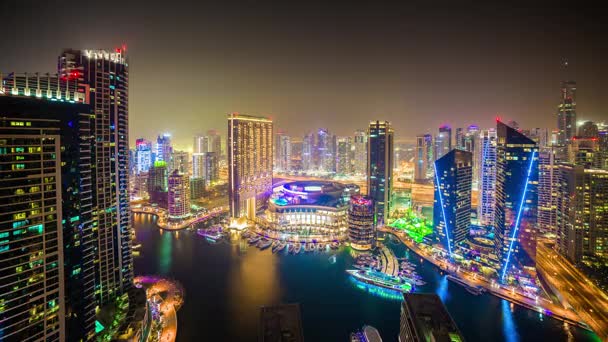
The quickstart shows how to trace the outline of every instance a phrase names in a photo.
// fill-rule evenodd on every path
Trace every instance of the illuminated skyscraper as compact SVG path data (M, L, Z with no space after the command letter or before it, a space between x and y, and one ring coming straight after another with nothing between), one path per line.
M313 158L314 144L314 135L309 133L303 137L302 148L302 167L303 171L309 172L315 169Z
M351 164L351 137L336 137L336 154L335 166L336 174L343 175L349 175L352 173Z
M353 172L357 175L361 176L366 175L367 169L367 164L366 166L367 158L367 133L363 130L357 130L355 133L353 142L354 154L354 168Z
M172 152L172 156L171 158L173 162L173 170L177 170L181 173L188 175L190 171L190 156L188 152L184 151L174 151Z
M230 214L232 218L239 218L245 216L251 220L255 219L256 211L264 206L272 190L273 132L273 124L271 119L233 113L228 115L228 145L229 191Z
M164 161L169 169L171 170L173 166L172 161L173 148L171 144L171 136L168 134L164 134L162 135L158 135L157 139L156 148L155 161Z
M363 196L356 195L351 197L349 210L348 213L348 234L351 247L358 250L369 250L375 246L376 234L374 219L374 205L372 200Z
M537 189L538 181L538 149L535 142L513 128L499 121L497 127L496 197L495 214L495 253L501 263L500 278L502 282L509 279L505 276L513 271L535 271L535 264L538 199Z
M190 216L190 193L189 180L188 176L181 173L176 169L168 176L168 215L170 219L180 220Z
M316 136L316 148L314 149L313 158L315 162L317 170L321 172L326 172L328 173L335 172L335 155L334 151L335 147L335 137L326 129L319 129Z
M557 118L558 135L557 140L558 145L563 146L567 145L572 138L576 135L576 124L577 120L576 109L576 82L572 81L564 81L561 85L561 99L558 107Z
M561 254L574 263L597 264L604 265L608 260L608 202L608 170L589 169L583 166L563 163L559 165L558 212L558 248Z
M444 155L452 150L452 133L451 129L448 125L444 125L439 128L439 132L435 138L435 153L434 155L436 160L440 158Z
M541 232L551 232L555 233L556 223L558 193L557 189L558 183L558 176L557 149L552 146L540 148L538 162L539 160L538 205L538 227Z
M596 124L592 121L585 121L578 129L578 136L582 137L583 138L598 138L599 134L598 125Z
M148 172L152 164L152 143L149 141L142 138L136 140L136 173L138 174L142 172Z
M86 88L84 92L90 92L90 103L95 114L95 129L91 132L95 135L94 166L92 173L95 185L91 188L97 204L93 210L98 219L98 226L94 233L97 239L95 269L96 275L95 290L100 306L107 304L132 286L133 274L133 266L131 250L131 235L128 186L128 156L129 128L128 102L129 80L128 63L120 48L113 52L98 50L65 50L59 58L59 72L63 77L77 73L80 87Z
M367 167L368 171L367 176L367 183L368 195L374 202L376 210L376 221L377 225L383 225L391 212L392 206L392 200L393 178L392 174L393 168L393 130L389 121L371 121L368 130L368 139Z
M466 150L465 145L465 133L463 128L456 128L455 139L455 148L463 150Z
M157 204L162 208L166 208L167 204L167 195L168 187L167 182L169 173L167 167L166 162L162 161L155 161L153 166L150 169L148 173L148 179L147 183L150 202Z
M214 152L218 158L221 158L222 153L221 144L221 135L215 130L208 130L206 135L198 135L194 137L193 153L199 153Z
M456 246L466 239L469 233L471 222L471 202L472 180L472 153L458 149L454 149L435 162L434 201L433 216L435 231L440 242L451 256L454 251Z
M485 226L494 226L494 218L496 199L496 140L497 138L495 129L481 131L479 139L478 158L480 162L479 171L479 183L478 187L479 191L478 211L477 213L480 225Z
M280 171L287 172L291 171L291 140L289 136L282 132L277 132L274 145L275 149L275 166L276 170Z
M193 153L192 161L193 167L193 178L197 178L204 179L207 186L208 186L213 182L219 181L219 173L218 160L217 155L213 152L207 152L205 153Z
M2 272L0 283L0 341L53 341L92 340L95 333L95 273L93 269L96 256L93 249L98 244L93 235L97 220L92 192L93 184L91 175L93 162L92 155L94 139L91 133L94 123L91 107L82 103L87 101L83 93L75 93L77 74L70 79L53 76L28 80L29 87L25 86L25 77L14 75L17 84L0 85L0 99L0 204L0 268Z
M415 181L420 183L427 182L429 174L429 169L433 169L433 143L431 134L425 134L423 135L419 135L415 138L417 139L415 159L415 168L414 172L415 176Z
M578 165L581 165L587 168L596 168L601 169L603 164L602 157L603 156L601 152L598 138L589 138L573 137L567 149L568 151L568 162Z

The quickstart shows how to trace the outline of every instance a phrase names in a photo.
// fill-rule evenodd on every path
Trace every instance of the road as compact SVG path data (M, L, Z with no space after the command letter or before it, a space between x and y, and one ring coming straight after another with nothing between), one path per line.
M581 317L596 333L603 340L608 340L608 296L568 261L543 242L539 242L537 246L537 266L547 281L557 288L560 293L567 301L578 313Z

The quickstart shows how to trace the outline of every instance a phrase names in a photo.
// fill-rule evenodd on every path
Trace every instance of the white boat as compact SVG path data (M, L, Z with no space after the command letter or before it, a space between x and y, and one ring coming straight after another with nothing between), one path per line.
M294 253L295 249L295 247L293 243L289 243L291 244L288 244L288 253Z
M331 243L330 248L333 249L338 249L339 247L339 243L335 241Z
M281 251L285 248L286 244L287 243L280 241L277 245L273 247L272 252L275 253Z
M272 245L272 241L270 240L262 239L258 245L258 247L262 250L263 250L271 246Z
M315 245L311 242L310 241L307 245L308 249L309 252L313 252L315 249Z
M296 243L295 249L294 252L296 254L300 253L300 252L302 248L302 244L300 243Z

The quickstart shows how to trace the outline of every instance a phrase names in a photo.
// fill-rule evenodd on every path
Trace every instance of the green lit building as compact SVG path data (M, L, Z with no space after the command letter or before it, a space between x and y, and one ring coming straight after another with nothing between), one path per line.
M0 187L0 285L0 341L42 340L46 341L91 340L95 334L94 261L94 232L97 228L97 220L93 213L91 156L93 140L91 129L93 122L91 107L82 103L82 94L75 92L73 81L52 76L24 75L12 75L0 84Z

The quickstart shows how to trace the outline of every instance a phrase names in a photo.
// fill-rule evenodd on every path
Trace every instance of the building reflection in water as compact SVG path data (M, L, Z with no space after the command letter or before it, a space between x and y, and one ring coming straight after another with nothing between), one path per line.
M445 276L440 276L440 278L438 281L438 285L436 291L437 294L444 303L445 305L445 303L449 297L448 286L448 281L447 276L443 275Z
M159 229L161 236L159 247L159 272L161 275L165 275L169 273L172 263L172 248L173 240L171 232L165 231Z
M505 341L510 342L514 342L519 341L519 337L516 329L513 317L513 304L510 303L505 299L501 300L502 310L502 320L503 332L505 339Z

